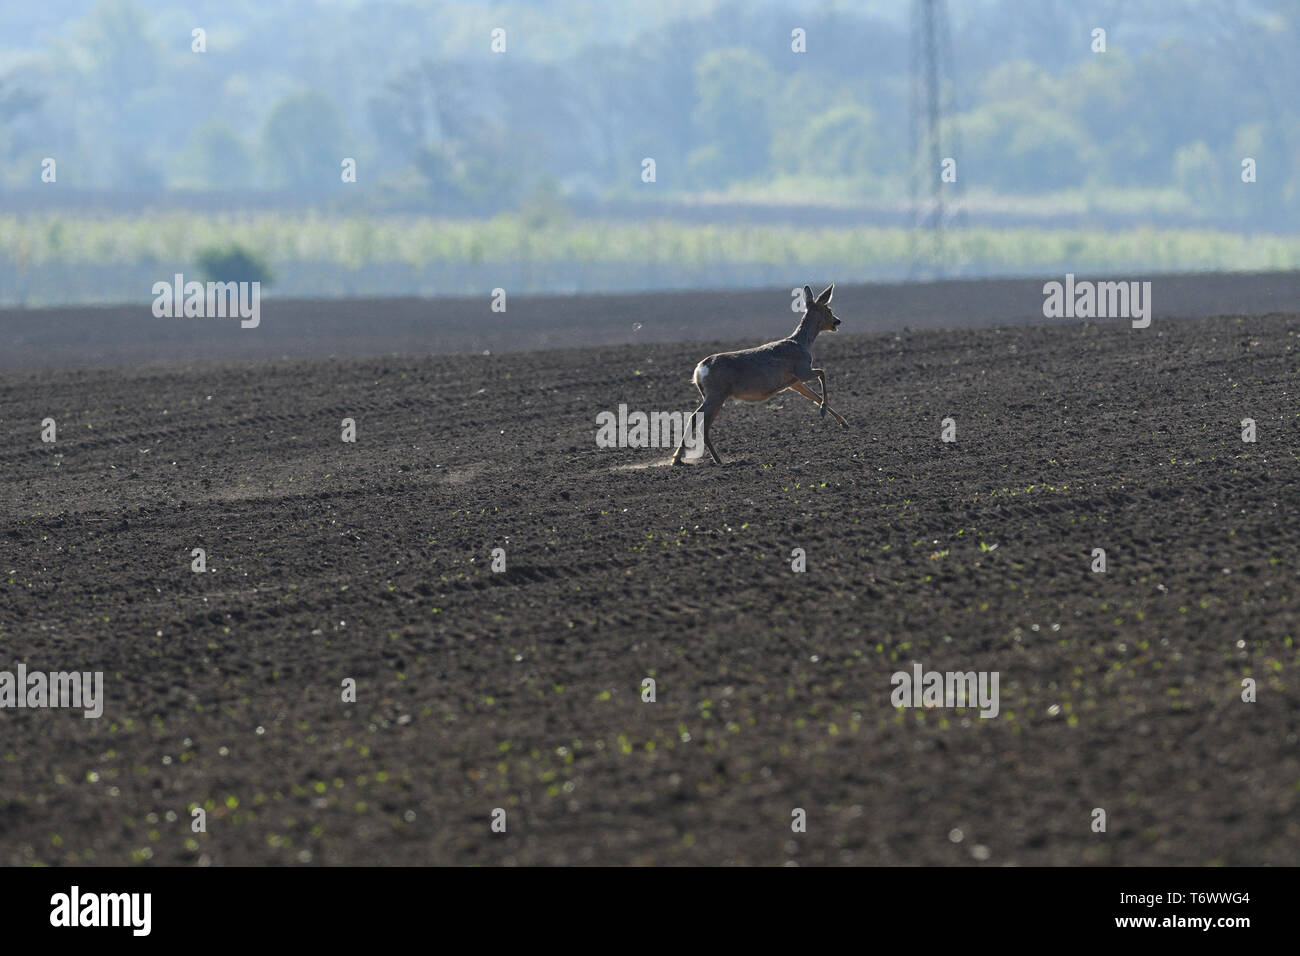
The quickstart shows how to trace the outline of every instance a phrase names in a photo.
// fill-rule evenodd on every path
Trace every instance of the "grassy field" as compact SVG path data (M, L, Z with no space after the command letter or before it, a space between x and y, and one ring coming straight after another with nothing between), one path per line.
M794 227L786 225L703 225L664 220L628 222L571 219L561 213L500 216L486 220L262 213L204 214L174 212L156 215L73 218L64 214L0 215L0 305L144 300L149 294L149 275L159 280L177 271L193 272L201 249L237 243L269 262L279 280L276 292L295 295L402 294L468 294L480 292L482 283L507 284L516 292L591 291L601 288L659 288L700 284L725 286L777 280L790 270L836 275L844 280L875 281L907 277L912 251L909 231L894 227ZM1184 271L1280 271L1300 268L1300 236L1254 235L1195 229L1066 230L1031 228L972 228L949 234L944 255L946 271L953 275L1028 275L1100 271L1127 275ZM355 285L321 283L320 270L357 276ZM134 276L119 289L103 270ZM364 280L367 274L383 277L377 290ZM420 277L436 273L435 289Z

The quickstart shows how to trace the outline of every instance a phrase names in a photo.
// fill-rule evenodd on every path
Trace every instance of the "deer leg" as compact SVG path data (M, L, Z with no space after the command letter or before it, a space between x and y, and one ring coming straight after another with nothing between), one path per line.
M703 433L705 445L707 449L712 457L715 464L721 465L722 461L716 452L709 437L711 424L713 420L720 410L721 404L713 407L704 414L703 425Z
M819 396L803 382L795 381L789 387L799 393L821 406L824 411L829 411L839 424L844 427L848 427L846 421L837 413L826 405L823 396Z
M827 389L825 379L824 370L820 369L811 369L811 373L816 376L819 381L821 389L821 414L824 419L827 408L826 404L828 397Z
M796 367L792 377L798 382L806 386L810 384L815 378L820 380L822 394L820 398L810 395L821 407L821 415L824 419L827 409L825 402L826 396L826 389L824 377L824 370L811 368L810 362L805 360L800 367Z
M843 427L847 428L847 423L838 415L833 412L826 403L828 398L828 393L824 370L820 369L813 369L820 382L822 394L822 403L823 411L831 410L834 416Z
M696 422L702 410L706 407L706 403L702 402L700 406L691 414L683 425L682 434L682 439L673 456L672 461L672 465L678 465L683 455L687 438L691 431L692 427Z

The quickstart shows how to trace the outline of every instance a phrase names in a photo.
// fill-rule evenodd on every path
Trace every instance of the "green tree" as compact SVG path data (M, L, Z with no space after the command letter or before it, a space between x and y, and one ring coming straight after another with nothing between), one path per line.
M772 133L769 104L778 85L774 72L761 57L744 48L725 48L710 52L701 57L695 66L696 104L692 117L701 146L688 157L688 165L693 173L709 184L720 184L730 180L751 177L766 171L769 164Z
M242 139L221 120L212 120L200 126L191 136L185 151L186 184L213 189L232 189L249 188L254 178L249 152Z
M1084 134L1075 118L1056 110L1003 101L976 109L961 118L962 156L958 157L959 173L974 178L984 186L1020 194L1083 186L1094 161L1095 146Z
M78 25L76 31L76 58L104 101L110 104L154 85L158 78L161 49L152 32L148 15L133 0L101 0Z
M263 161L270 181L278 187L315 192L339 181L340 164L345 154L343 131L338 111L329 99L316 91L283 98L273 109L267 119L262 134Z
M1207 144L1202 140L1178 148L1173 161L1173 175L1177 185L1201 214L1207 217L1217 219L1224 218L1229 211L1225 202L1225 185L1224 172Z
M807 127L804 147L800 151L800 170L819 176L859 178L869 175L869 160L874 150L874 117L869 109L859 106L841 106L828 111L815 118Z
M196 263L205 282L258 282L268 286L273 280L274 276L267 262L256 253L236 243L221 246L207 246L196 253Z

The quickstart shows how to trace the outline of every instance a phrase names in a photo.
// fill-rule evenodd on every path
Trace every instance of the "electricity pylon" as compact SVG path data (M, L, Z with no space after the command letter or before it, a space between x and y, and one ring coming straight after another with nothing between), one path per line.
M913 0L911 30L911 91L910 114L912 156L910 175L910 259L909 278L940 278L952 272L957 259L958 243L945 233L952 225L964 225L965 217L962 201L959 139L953 118L955 84L946 0ZM954 181L944 182L945 165L949 159L948 176Z

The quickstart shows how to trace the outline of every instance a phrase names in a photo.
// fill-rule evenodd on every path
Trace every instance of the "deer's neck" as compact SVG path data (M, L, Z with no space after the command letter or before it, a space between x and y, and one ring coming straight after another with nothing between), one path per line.
M820 330L811 313L806 312L795 331L790 337L804 348L811 353L813 344Z

